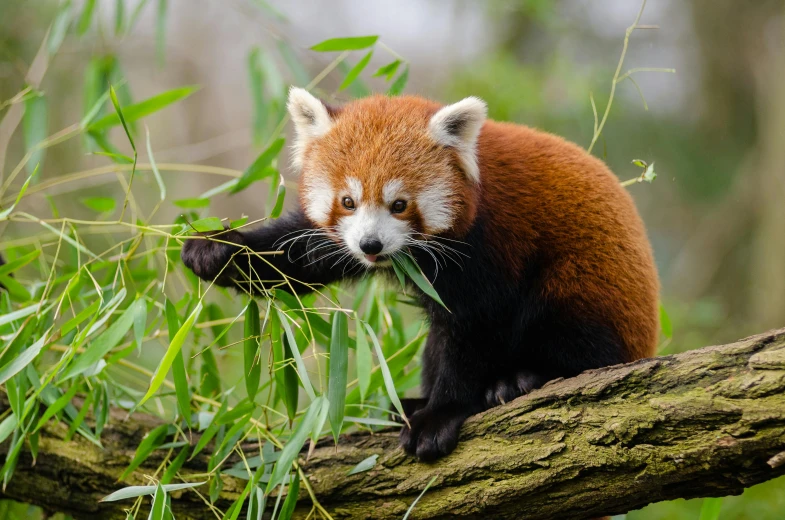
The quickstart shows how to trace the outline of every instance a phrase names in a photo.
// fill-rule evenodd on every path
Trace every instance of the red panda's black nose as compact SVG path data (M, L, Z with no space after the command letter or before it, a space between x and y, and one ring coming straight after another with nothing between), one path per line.
M383 245L381 241L376 238L363 238L359 244L360 249L366 254L371 255L375 255L380 253L383 249Z

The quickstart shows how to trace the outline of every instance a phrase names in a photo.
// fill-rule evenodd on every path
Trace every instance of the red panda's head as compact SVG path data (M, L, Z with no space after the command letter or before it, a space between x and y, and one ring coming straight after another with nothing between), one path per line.
M288 108L295 127L296 136L293 152L293 164L301 171L300 188L301 205L308 218L368 267L412 244L414 240L426 240L434 236L462 236L475 218L480 178L476 155L477 140L486 116L486 104L479 99L471 97L445 107L418 97L396 97L374 96L350 103L338 109L328 107L303 89L292 88L289 95Z

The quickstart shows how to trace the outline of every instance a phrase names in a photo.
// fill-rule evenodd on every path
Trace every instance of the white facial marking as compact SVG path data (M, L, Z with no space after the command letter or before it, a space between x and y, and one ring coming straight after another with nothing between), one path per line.
M405 200L407 197L405 193L403 193L403 185L402 181L398 179L388 181L383 187L382 194L384 203L388 206L392 204L395 200L401 199Z
M357 207L362 199L363 189L362 184L360 180L354 177L348 177L346 181L349 191L351 197L355 203Z
M326 134L333 126L333 122L325 105L303 88L292 87L289 92L287 107L295 127L295 138L292 153L293 166L299 170L302 166L303 156L307 145L312 141Z
M335 195L332 185L327 178L318 176L311 175L303 179L302 184L303 194L305 199L304 210L307 216L313 221L324 226L328 223Z
M375 238L382 242L383 248L378 255L389 255L396 252L405 245L407 234L411 232L408 222L398 219L391 215L388 208L367 204L358 207L353 214L341 218L338 224L338 232L349 249L361 263L367 266L376 266L375 262L367 260L359 244L365 238Z
M459 159L468 177L475 182L479 183L480 177L476 154L477 141L482 127L486 119L487 109L485 102L475 97L469 97L440 109L431 119L429 123L429 132L432 139L441 145L455 148L458 153Z
M452 226L455 217L453 209L450 202L451 191L446 185L435 183L422 190L417 196L417 207L425 225L426 231L432 234L447 230Z

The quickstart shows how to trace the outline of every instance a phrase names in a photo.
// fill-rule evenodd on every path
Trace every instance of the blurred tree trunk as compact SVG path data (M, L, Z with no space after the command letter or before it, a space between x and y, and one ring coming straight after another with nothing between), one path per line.
M785 206L782 201L785 187L785 85L785 3L781 0L765 0L741 3L731 0L693 0L689 3L700 63L700 85L694 101L702 107L698 125L721 148L727 145L742 146L746 152L725 199L703 215L692 236L687 240L675 266L671 287L684 300L693 301L706 295L710 290L728 302L730 314L738 317L728 327L751 330L781 325L785 312Z

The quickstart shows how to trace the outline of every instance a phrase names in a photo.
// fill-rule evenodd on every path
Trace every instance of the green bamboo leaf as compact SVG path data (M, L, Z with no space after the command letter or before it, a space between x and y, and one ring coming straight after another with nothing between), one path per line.
M402 62L400 59L396 59L396 60L381 67L373 74L373 77L377 77L384 76L387 81L388 81L394 76Z
M24 286L9 275L0 275L0 286L6 290L14 301L21 302L27 302L31 299L31 295Z
M197 231L200 232L219 231L223 231L224 227L220 219L216 217L207 217L202 219L197 220L191 223L191 227Z
M0 325L6 324L28 316L32 314L37 312L40 308L40 304L37 303L9 313L0 315Z
M78 429L88 429L86 425L83 425L84 420L88 413L93 402L94 396L93 392L88 392L76 417L72 419L68 430L65 436L65 441L69 443Z
M424 275L413 259L407 254L403 254L393 259L394 263L399 263L400 267L405 271L407 275L426 295L430 297L449 311L431 284Z
M47 50L50 56L56 54L65 37L70 24L72 15L71 10L71 0L65 0L60 6L53 22L50 28L47 43Z
M280 54L292 73L295 85L305 85L309 83L310 79L310 75L296 55L291 46L287 43L285 39L282 38L277 40L277 47Z
M264 99L263 71L260 61L260 48L255 45L249 53L247 63L249 86L252 102L253 109L252 128L254 144L258 147L262 142L267 124L267 105Z
M313 46L310 49L314 51L322 52L348 51L365 49L374 45L378 39L377 35L372 36L350 37L328 39Z
M126 122L128 123L136 121L146 116L161 110L171 104L181 100L189 96L199 89L198 85L173 89L154 96L138 103L128 105L123 107L122 113ZM98 132L121 124L121 119L117 113L113 113L105 116L89 125L88 130Z
M283 481L296 459L304 444L313 430L315 423L323 404L324 396L320 396L311 403L299 424L298 424L288 442L284 445L279 458L274 467L266 489L266 494L270 492Z
M393 261L393 265L394 271L399 282L402 290L406 290L406 284L405 277L406 279L406 274L402 266L397 262Z
M48 338L48 332L46 332L33 344L0 369L0 384L4 383L22 370L35 359L45 345Z
M297 412L299 396L299 379L294 365L292 362L293 358L292 351L297 349L296 343L292 349L288 336L284 335L282 342L284 350L284 357L285 363L282 369L284 377L283 396L290 422L293 420Z
M341 429L344 415L348 362L348 325L346 315L342 312L333 313L331 340L329 346L328 398L330 405L329 419L334 439L336 443Z
M295 473L289 485L286 498L278 516L278 520L290 520L295 508L299 493L300 481L299 473Z
M91 197L82 199L79 201L86 207L94 211L103 213L106 212L113 212L115 208L115 201L113 198L105 197Z
M249 401L253 401L257 393L261 376L261 358L256 356L260 355L260 348L261 326L258 307L255 300L251 299L245 310L244 335L243 347L244 355L244 373L247 393Z
M47 98L41 94L27 99L24 103L23 128L23 133L26 152L30 152L38 145L48 137L48 109ZM31 174L37 167L44 159L45 149L41 148L34 151L26 164L29 173Z
M202 434L193 451L190 457L192 459L213 439L218 432L222 425L215 424L211 424Z
M136 157L136 148L132 133L128 125L128 121L119 101L114 87L110 85L109 89L110 99L115 109L115 114L122 126L127 137L134 152L134 157ZM98 121L88 128L92 131L97 131L94 126L107 118ZM126 107L127 111L130 107ZM111 116L105 116L110 118Z
M178 351L174 359L172 366L172 370L178 407L180 413L189 428L192 428L191 413L191 393L189 385L182 351ZM179 318L176 310L171 301L167 299L165 309L170 345L174 340L177 332L180 328Z
M71 378L83 372L101 359L120 343L123 338L131 328L136 318L137 313L146 313L147 311L144 299L140 298L131 304L116 321L111 324L108 328L91 342L82 354L78 355L75 360L66 370L61 380L65 380Z
M281 151L285 143L285 138L278 138L258 156L256 160L249 166L237 180L236 184L228 191L233 195L243 190L255 181L268 176L274 174L276 170L268 168Z
M280 309L276 309L280 319L283 328L288 339L288 345L295 347L289 350L295 361L297 369L297 373L304 389L311 400L314 400L316 396L312 385L308 375L305 363L297 346L295 335L288 320Z
M339 91L345 89L351 85L359 76L368 64L372 56L373 51L371 50L349 71L344 80L339 87Z
M388 95L393 96L400 95L403 91L407 83L409 74L409 68L408 63L402 72L396 79L393 83L388 91Z
M124 0L115 0L115 35L118 36L122 35L123 31L125 16L125 4Z
M393 378L384 356L381 346L376 335L368 323L363 323L366 329L373 342L388 397L405 422L408 424L408 419L405 414L401 403L396 391Z
M426 492L436 480L438 476L433 476L426 485L422 492L418 496L411 505L406 512L402 520L408 520L409 516L418 502Z
M203 208L209 206L210 202L210 198L188 198L172 201L177 206L186 209L192 209Z
M283 176L279 172L278 176L279 180L275 196L275 203L273 208L270 213L270 218L276 219L281 215L283 208L286 193L286 189Z
M669 316L664 306L660 305L660 319L661 329L664 336L669 339L672 338L672 324Z
M14 431L18 425L18 421L14 413L10 413L0 424L0 443L3 443Z
M322 399L322 405L313 429L310 436L311 442L315 445L318 441L324 428L325 423L326 423L329 411L329 401L326 399Z
M54 403L49 406L39 420L33 431L37 431L66 406L70 404L76 393L81 388L81 384L73 384L66 392L56 399Z
M704 498L702 504L699 520L717 520L719 519L723 503L723 497L717 498Z
M370 348L362 327L357 321L356 332L356 369L361 397L364 401L368 393L371 381L372 363L372 358Z
M158 366L151 380L149 389L139 403L139 407L145 402L158 390L166 376L173 361L176 356L181 350L183 344L200 313L203 306L200 301L185 322L180 328L168 347L167 351Z
M156 17L156 54L159 65L163 65L165 60L165 35L166 19L168 0L158 0L158 3Z
M119 164L133 164L133 158L124 154L109 152L102 151L92 152L92 155L96 155L103 156L110 158L114 163Z
M161 483L165 485L169 484L183 465L187 458L190 451L190 446L186 444L168 466L161 479Z
M134 456L130 464L122 474L119 480L123 480L127 477L138 467L139 467L155 449L162 444L168 433L169 425L162 424L148 432L139 444L137 448Z
M153 502L150 513L147 520L164 520L165 516L166 497L166 493L160 483L158 483L155 494L153 498Z
M157 490L157 486L129 486L120 489L102 498L99 502L110 502L154 494ZM170 492L198 487L203 485L207 482L201 482L176 484L167 484L162 486L165 491Z
M146 146L151 167L153 173L159 188L160 200L163 201L166 199L166 187L164 183L156 162L153 155L151 146L149 129L146 127Z
M77 34L80 36L84 35L89 28L91 23L94 11L96 0L86 0L84 6L77 24Z
M21 199L26 191L32 179L35 175L39 169L40 163L38 163L30 175L22 186L16 198L14 203L8 208L0 212L0 220L4 219L10 214Z
M378 454L374 454L367 458L362 461L352 468L346 475L349 476L363 472L369 471L374 467L379 456Z
M231 423L242 417L252 413L256 408L256 404L248 399L244 399L230 410L217 415L214 420L214 424L219 425L223 425Z
M147 312L140 312L135 313L133 326L134 334L134 339L136 343L137 348L141 352L146 325L147 316ZM176 312L175 315L176 318Z

